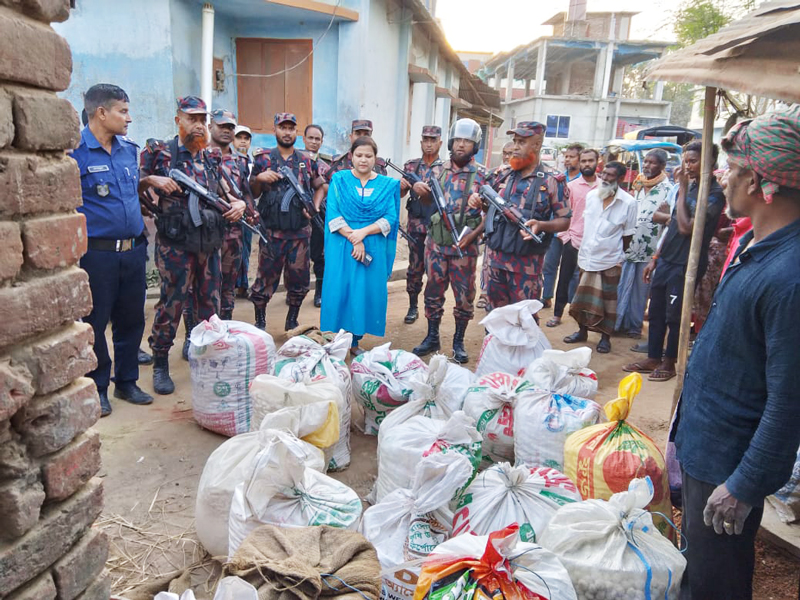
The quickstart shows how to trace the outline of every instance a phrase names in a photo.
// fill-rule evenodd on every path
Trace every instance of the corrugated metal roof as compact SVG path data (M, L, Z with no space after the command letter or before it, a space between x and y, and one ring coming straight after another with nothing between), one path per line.
M771 0L741 19L736 21L710 36L653 63L647 74L647 79L703 85L791 102L800 102L800 2L787 0Z

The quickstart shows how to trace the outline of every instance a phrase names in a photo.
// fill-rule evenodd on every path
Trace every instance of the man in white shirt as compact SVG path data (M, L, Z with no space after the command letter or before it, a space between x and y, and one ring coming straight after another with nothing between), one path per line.
M563 339L568 344L587 342L589 329L602 335L596 347L598 353L608 353L611 349L610 337L614 330L617 314L617 289L621 274L621 264L636 228L638 211L635 199L619 187L619 181L623 181L627 168L619 161L608 162L600 176L601 184L587 194L584 212L584 233L578 256L578 265L581 270L581 276L575 296L570 306L569 314L578 322L579 330Z

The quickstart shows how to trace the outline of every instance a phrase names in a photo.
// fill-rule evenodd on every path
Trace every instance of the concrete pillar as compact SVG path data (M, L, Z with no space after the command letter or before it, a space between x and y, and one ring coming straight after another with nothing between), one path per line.
M624 78L624 67L618 67L614 69L614 76L612 84L612 91L615 92L618 97L622 95L623 86Z
M545 71L547 55L547 41L543 40L539 45L538 49L537 58L536 90L536 94L540 96L545 94Z
M525 96L527 97L531 95L531 85L532 81L529 77L525 81Z
M505 99L506 103L507 102L511 101L513 97L514 77L515 73L515 63L512 59L508 64L507 79Z
M214 77L213 68L213 49L214 27L215 10L212 4L207 2L202 6L201 37L201 97L205 102L210 111L212 108L212 103L213 81Z
M501 89L502 85L502 74L500 68L499 68L495 71L494 78L494 89L498 91Z
M614 52L614 42L609 42L606 53L602 89L602 97L607 97L611 78Z
M595 69L593 87L593 98L598 99L605 97L605 91L603 90L604 72L606 64L606 57L608 53L606 44L599 51L597 55Z
M664 81L658 81L655 83L653 99L657 101L663 101Z
M568 95L570 90L572 65L571 63L568 63L564 66L560 81L560 84L558 93L561 95Z

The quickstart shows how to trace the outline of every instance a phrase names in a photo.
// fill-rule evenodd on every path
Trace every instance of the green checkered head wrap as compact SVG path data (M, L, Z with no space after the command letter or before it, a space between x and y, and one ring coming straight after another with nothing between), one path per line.
M754 171L762 178L761 186L766 203L770 203L774 194L779 192L780 185L800 190L800 103L786 110L763 115L751 120L741 122L734 126L722 142L723 149L727 152L729 159L741 164Z

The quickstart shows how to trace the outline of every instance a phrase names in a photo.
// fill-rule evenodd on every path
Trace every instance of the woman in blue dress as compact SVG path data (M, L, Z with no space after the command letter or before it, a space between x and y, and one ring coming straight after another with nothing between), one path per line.
M326 272L331 274L323 280L323 298L320 327L324 331L336 331L343 329L353 334L352 354L356 356L364 352L357 345L364 333L384 337L387 311L387 282L393 267L399 218L400 192L399 181L373 172L378 149L371 137L361 137L354 142L350 150L353 166L351 170L339 171L332 177L327 197L325 244Z

